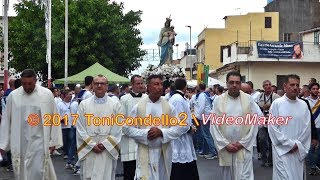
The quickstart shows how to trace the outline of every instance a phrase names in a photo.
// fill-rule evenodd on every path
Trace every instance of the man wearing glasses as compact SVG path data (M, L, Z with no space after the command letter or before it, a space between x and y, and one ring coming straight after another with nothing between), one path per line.
M237 179L253 180L254 178L252 160L253 145L257 134L258 128L255 124L233 123L226 123L226 121L222 124L215 124L211 125L211 133L217 148L219 156L219 165L222 166L222 180ZM244 120L248 113L252 115L256 113L259 117L262 113L249 94L247 94L240 90L241 86L241 73L234 71L228 73L226 78L228 90L227 92L217 97L214 103L213 113L218 117L234 118L237 119L242 117Z
M93 87L95 94L87 99L81 101L78 111L79 118L76 123L77 137L77 150L81 167L81 173L80 175L81 179L101 179L108 180L115 179L115 173L117 161L120 151L119 145L122 134L122 128L117 118L113 119L111 118L122 114L122 108L120 102L114 100L106 94L108 87L108 79L102 75L98 75L93 80ZM114 123L103 124L102 122L104 118L110 118ZM91 121L87 120L91 117Z

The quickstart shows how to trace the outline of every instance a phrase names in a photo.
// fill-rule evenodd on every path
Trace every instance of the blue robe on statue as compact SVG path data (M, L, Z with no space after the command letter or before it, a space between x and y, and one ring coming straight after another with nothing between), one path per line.
M172 53L172 44L170 38L170 36L172 32L170 28L165 28L167 27L163 28L162 27L159 37L159 42L157 44L161 49L160 58L160 62L159 66L163 65L169 58L171 61Z

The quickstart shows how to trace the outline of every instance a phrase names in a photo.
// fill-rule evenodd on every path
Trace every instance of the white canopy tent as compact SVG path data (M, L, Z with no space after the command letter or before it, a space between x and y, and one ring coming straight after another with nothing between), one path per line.
M187 80L187 84L188 88L193 88L197 86L197 80Z
M225 84L218 80L214 78L208 77L208 87L212 87L217 84L219 84L221 86L225 87Z
M210 77L208 79L208 87L211 87L211 89L214 85L219 84L221 86L225 87L225 84L218 80ZM192 88L197 86L197 80L187 80L187 84L189 88Z

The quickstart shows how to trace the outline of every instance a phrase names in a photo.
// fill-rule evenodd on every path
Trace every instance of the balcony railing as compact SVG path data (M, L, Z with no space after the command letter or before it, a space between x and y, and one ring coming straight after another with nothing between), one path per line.
M248 42L237 42L239 48L240 47L250 47L250 43Z
M250 47L238 47L237 50L237 54L249 54L250 52Z
M249 42L237 42L237 54L249 54L250 52L250 46Z

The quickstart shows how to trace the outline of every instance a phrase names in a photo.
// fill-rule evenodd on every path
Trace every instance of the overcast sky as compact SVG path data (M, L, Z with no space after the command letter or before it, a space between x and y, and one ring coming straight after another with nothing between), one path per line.
M144 41L143 48L157 48L156 43L158 40L159 33L164 24L166 17L171 16L172 20L171 25L175 26L175 30L178 34L176 37L176 43L184 47L186 42L189 42L189 28L185 27L190 24L192 33L192 47L196 44L198 34L206 27L211 28L224 28L224 22L223 17L229 15L245 14L249 12L264 12L264 7L267 3L267 0L190 0L183 0L185 1L177 0L115 0L118 2L124 2L126 12L130 10L143 10L142 21L139 27Z
M158 52L157 42L158 40L160 29L164 26L165 18L171 15L172 22L170 23L175 27L175 31L178 35L176 37L176 44L179 44L178 49L179 53L177 54L175 46L173 56L175 60L178 54L179 59L181 53L186 47L185 43L190 41L190 29L186 25L191 26L191 43L193 47L197 42L197 37L205 27L212 28L224 28L224 22L223 17L230 15L236 15L245 14L249 12L263 12L268 0L188 0L180 1L182 0L115 0L118 2L124 2L125 12L132 10L142 10L143 12L141 17L142 21L138 28L140 29L144 44L141 48L150 49L154 49ZM157 65L159 62L148 61L150 62L143 62L142 66L139 70L132 72L140 74L145 69L148 64L152 64Z
M144 44L141 48L148 49L158 49L156 44L158 40L160 29L164 26L165 18L171 15L172 22L171 23L175 28L177 34L176 39L176 44L179 44L178 50L181 51L185 49L185 43L189 42L190 32L189 28L185 26L187 25L191 26L192 47L197 43L197 37L205 27L212 28L224 28L224 23L223 16L245 14L249 12L264 12L264 7L267 3L267 0L189 0L114 0L117 2L124 2L125 12L132 10L140 10L144 12L141 17L142 21L138 28L140 29ZM12 4L17 2L17 0L10 0L9 15L14 15ZM143 63L144 68L148 63ZM174 53L174 57L178 56ZM152 62L157 64L160 62ZM1 13L2 15L2 8Z

